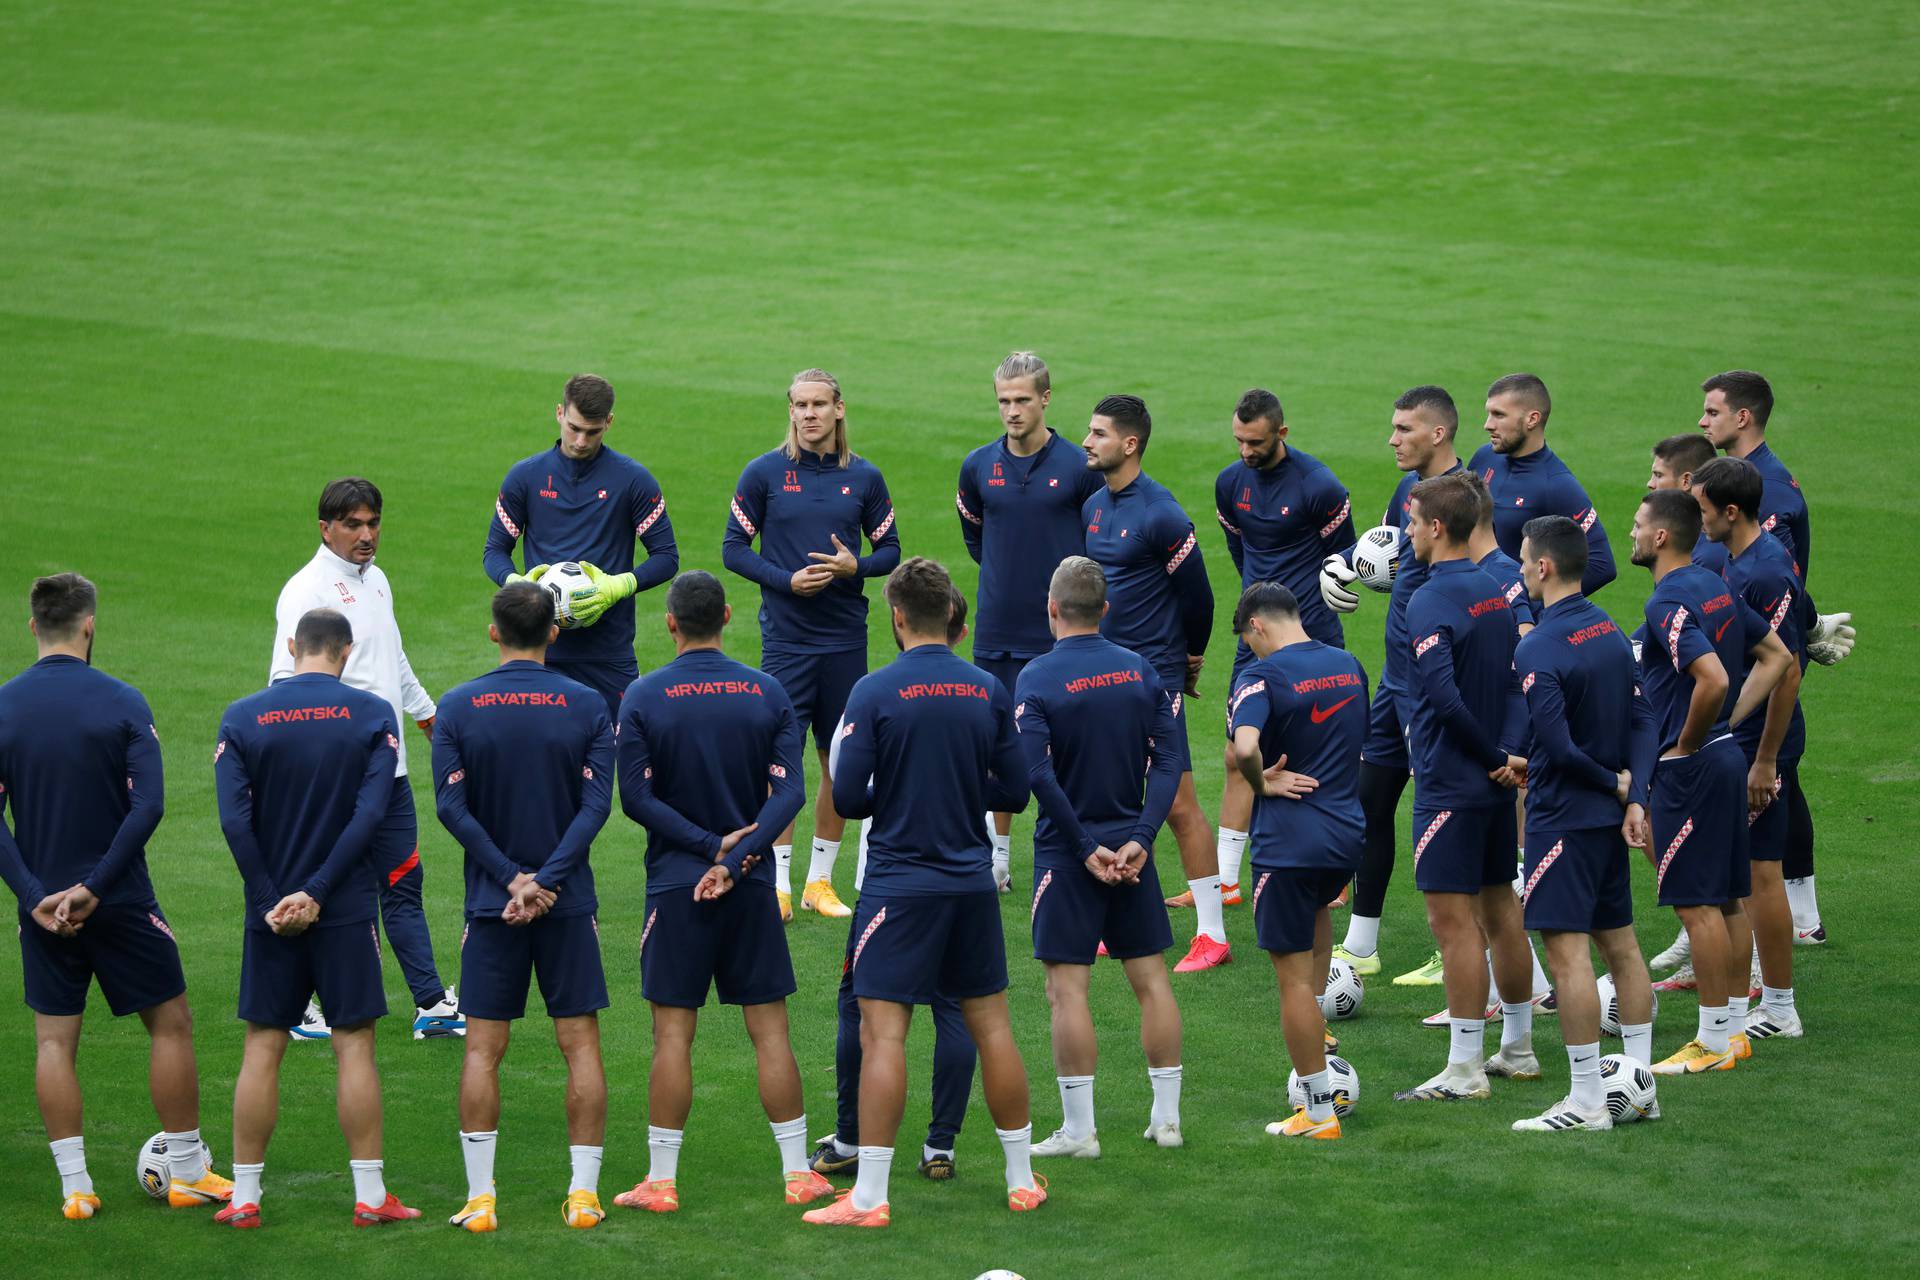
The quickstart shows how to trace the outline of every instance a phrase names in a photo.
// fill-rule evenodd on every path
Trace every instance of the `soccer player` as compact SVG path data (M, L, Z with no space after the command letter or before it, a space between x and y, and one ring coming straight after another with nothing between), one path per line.
M838 812L875 819L866 882L853 919L852 981L860 1004L862 1048L859 1167L856 1185L831 1206L808 1211L802 1219L815 1224L884 1227L890 1219L887 1191L895 1137L905 1104L905 1045L913 1008L943 991L957 999L980 1054L986 1100L1005 1153L1009 1209L1019 1212L1037 1208L1047 1197L1032 1173L1028 1084L1008 1017L1004 942L984 812L1022 810L1030 794L1008 694L995 678L955 655L945 644L952 587L944 567L918 556L902 563L889 577L886 593L901 654L891 665L861 680L849 696L833 793Z
M1652 989L1633 929L1626 837L1645 843L1647 790L1656 751L1651 710L1639 685L1637 664L1624 633L1579 589L1589 551L1585 531L1567 516L1536 516L1523 529L1522 553L1527 593L1541 608L1540 621L1514 651L1531 725L1527 802L1528 839L1522 900L1525 926L1541 934L1557 981L1561 1027L1570 1067L1570 1094L1536 1117L1515 1122L1514 1131L1604 1130L1613 1127L1600 1072L1600 1002L1590 952L1597 944L1616 985L1625 1055L1651 1065Z
M1729 729L1765 702L1793 659L1765 622L1716 575L1691 561L1701 529L1700 504L1685 491L1659 490L1643 496L1632 529L1632 562L1649 569L1655 587L1645 604L1641 661L1642 686L1654 716L1660 750L1651 785L1646 852L1655 869L1658 902L1674 908L1688 935L1699 995L1698 1032L1679 1051L1651 1067L1657 1075L1733 1069L1745 1034L1732 1028L1729 1003L1739 966L1744 967L1752 935L1739 901L1749 894L1746 765ZM1764 649L1745 681L1734 683L1742 654Z
M524 578L538 582L551 565L574 560L593 584L592 591L576 593L569 603L575 622L553 646L545 662L550 670L594 689L604 698L610 720L617 715L622 694L639 672L634 652L636 594L667 583L679 569L678 551L662 490L646 466L604 444L613 420L615 389L604 379L587 373L569 378L555 412L561 433L551 448L513 464L500 486L482 557L486 574L497 586ZM524 573L515 571L514 547L523 540ZM646 561L635 564L635 540L647 550Z
M1734 370L1714 375L1700 384L1704 399L1699 428L1713 446L1754 465L1763 478L1763 495L1759 517L1762 528L1780 538L1791 553L1803 584L1810 582L1811 532L1807 506L1800 485L1767 443L1766 432L1774 401L1769 381L1756 371ZM1794 920L1796 944L1815 945L1826 942L1815 889L1813 821L1795 769L1785 776L1782 797L1786 805L1788 832L1783 871ZM1857 636L1848 612L1816 615L1807 637L1807 655L1823 665L1832 665L1850 652Z
M1150 662L1100 636L1108 585L1099 566L1083 555L1065 559L1052 574L1047 607L1055 648L1029 664L1019 681L1014 712L1036 802L1035 883L1030 915L1034 954L1045 966L1053 1052L1063 1111L1061 1129L1032 1148L1035 1156L1099 1157L1093 1093L1097 1045L1088 997L1091 968L1101 944L1121 964L1141 1009L1141 1037L1153 1100L1144 1138L1164 1148L1180 1148L1181 1020L1162 958L1173 939L1152 856L1152 843L1172 804L1181 776L1179 757L1158 747L1175 735L1170 697Z
M1257 387L1242 394L1232 414L1231 428L1240 459L1222 470L1215 481L1216 513L1243 588L1268 580L1286 586L1299 604L1302 624L1312 638L1337 648L1345 644L1340 618L1321 597L1316 585L1320 567L1328 556L1346 553L1356 542L1348 491L1329 467L1286 441L1289 431L1281 403L1271 391ZM1237 767L1229 745L1217 838L1217 856L1224 900L1230 905L1241 901L1240 883L1254 796ZM1229 690L1235 689L1254 658L1244 639L1237 644Z
M835 808L826 765L831 735L853 686L867 671L867 607L862 580L887 575L901 560L893 504L880 469L851 450L840 383L823 369L807 369L795 375L788 389L789 428L783 445L749 462L739 478L723 540L723 562L730 571L761 586L762 668L785 689L803 730L811 727L821 774L814 807L814 838L800 906L832 918L851 915L833 887L832 876L846 822ZM792 826L774 842L776 889L783 919L791 919ZM856 554L864 534L872 551L863 557Z
M1326 985L1332 941L1328 904L1348 879L1360 857L1364 822L1358 791L1360 748L1369 720L1365 670L1355 656L1310 636L1293 592L1278 582L1255 582L1244 591L1234 614L1235 631L1256 657L1235 687L1230 713L1236 768L1256 795L1253 830L1254 912L1258 945L1271 954L1279 990L1283 1038L1308 1100L1287 1119L1266 1125L1274 1136L1334 1140L1342 1136L1326 1061L1325 1020L1317 998Z
M1462 469L1454 448L1459 416L1451 395L1438 385L1412 387L1394 401L1388 444L1403 475L1388 502L1381 523L1401 528L1395 574L1386 615L1383 670L1370 707L1368 732L1362 746L1358 789L1366 821L1362 855L1354 877L1352 912L1344 939L1331 952L1368 977L1381 971L1378 943L1386 892L1395 864L1399 802L1409 780L1410 760L1407 744L1413 664L1405 611L1414 591L1427 580L1427 567L1414 556L1407 531L1410 520L1409 494L1416 483ZM1351 613L1360 602L1351 587L1357 576L1346 556L1330 554L1323 563L1319 583L1321 598L1334 613ZM1442 961L1437 950L1425 964L1394 979L1396 985L1439 985Z
M1731 1025L1754 1039L1801 1036L1805 1033L1793 999L1793 926L1781 865L1788 846L1787 779L1796 775L1807 736L1798 698L1804 659L1805 632L1812 613L1788 549L1776 539L1765 538L1758 514L1764 497L1761 472L1746 460L1729 456L1705 462L1691 477L1690 491L1701 505L1703 534L1728 552L1722 578L1769 626L1795 659L1770 694L1764 715L1752 715L1732 730L1748 763L1749 846L1752 863L1751 893L1743 905L1751 923L1762 979L1762 1007L1747 1017L1747 987L1731 997Z
M973 1082L978 1057L958 1000L938 989L930 1005L934 1028L930 1118L918 1170L931 1181L947 1181L956 1175L955 1153ZM857 1170L859 1162L859 1090L863 1064L860 1004L853 991L852 962L856 938L850 930L838 989L835 1064L837 1102L835 1131L818 1140L809 1167L825 1176ZM950 615L946 635L947 648L956 650L967 634L967 600L955 587L950 592ZM856 892L863 890L872 823L863 823L855 883ZM829 754L829 778L836 775L845 726L843 715Z
M1107 579L1109 608L1100 626L1103 637L1146 658L1171 694L1176 729L1169 742L1159 747L1178 757L1182 777L1168 821L1175 837L1198 920L1189 952L1175 966L1175 972L1196 972L1229 962L1218 861L1194 786L1185 711L1186 697L1195 695L1213 618L1214 601L1192 523L1170 491L1142 472L1142 457L1150 439L1151 419L1146 405L1137 397L1113 394L1096 404L1083 445L1087 467L1105 482L1082 506L1087 555L1101 567Z
M1396 1094L1397 1100L1454 1100L1489 1097L1488 1076L1537 1079L1541 1071L1531 1045L1532 1013L1528 951L1511 885L1516 847L1513 802L1508 790L1524 776L1525 760L1512 752L1523 738L1525 717L1512 664L1516 635L1510 607L1493 580L1468 558L1467 544L1480 511L1477 493L1464 477L1441 476L1414 486L1409 495L1409 534L1415 555L1429 574L1406 608L1413 660L1409 746L1415 780L1413 818L1415 875L1443 961L1451 1037L1447 1067L1421 1086ZM1488 994L1485 950L1489 948L1501 1005L1501 1049L1491 1059L1483 1056Z
M667 590L665 625L676 649L676 659L633 684L623 702L618 748L622 809L647 830L646 914L641 946L642 990L651 1007L654 1044L648 1095L650 1168L644 1181L614 1199L616 1204L659 1212L678 1210L677 1163L692 1102L692 1047L699 1011L714 986L722 1003L739 1005L755 1051L760 1092L782 1163L787 1204L804 1204L832 1193L831 1184L808 1168L801 1080L789 1040L786 1000L797 988L767 860L774 836L795 816L804 801L801 731L778 681L723 654L720 636L732 613L716 577L696 569L679 575Z
M1010 353L995 370L994 385L1004 436L967 454L959 473L956 505L965 546L980 570L974 620L973 660L1012 691L1026 662L1050 650L1046 606L1049 575L1061 561L1084 550L1081 503L1102 485L1098 474L1087 469L1084 457L1046 425L1045 413L1050 400L1050 374L1045 363L1031 351ZM1004 891L1010 887L1010 813L993 814L993 860L995 877Z
M1495 534L1500 548L1510 557L1518 559L1524 524L1533 517L1548 514L1564 514L1581 525L1589 540L1589 561L1582 587L1589 596L1613 580L1617 572L1603 525L1582 486L1544 440L1552 403L1543 380L1530 373L1514 373L1495 380L1487 391L1485 429L1490 441L1475 452L1467 467L1485 479L1495 505Z
M383 496L370 480L350 476L325 485L318 503L319 546L312 559L284 584L276 605L276 630L269 663L269 683L281 681L295 673L289 645L300 619L316 607L340 611L354 629L354 642L343 678L347 684L387 700L396 726L411 718L425 734L431 736L436 704L412 671L398 630L391 582L375 561L382 533ZM415 1040L465 1034L456 992L441 981L422 904L423 872L414 796L408 781L405 734L400 734L395 767L398 780L388 794L388 809L376 830L370 856L380 879L380 915L416 1007L412 1033ZM327 1018L316 1004L308 1008L293 1033L299 1039L326 1039Z
M242 878L246 906L237 1013L247 1026L233 1105L234 1182L230 1204L214 1220L240 1230L260 1227L265 1154L278 1118L280 1068L291 1028L316 993L333 1022L330 1038L337 1066L337 1107L354 1181L353 1225L378 1226L419 1217L384 1186L382 1090L375 1060L375 1022L386 1014L375 909L380 873L368 856L389 810L399 746L398 725L388 700L343 682L355 640L351 621L342 612L323 608L302 614L288 640L294 674L228 706L213 759L221 828Z
M149 1088L164 1131L170 1178L168 1202L178 1208L227 1200L232 1185L207 1167L199 1131L199 1093L190 1013L177 943L155 898L144 850L163 815L163 764L151 710L138 690L91 667L98 597L93 583L75 572L36 578L30 593L30 624L40 657L34 665L0 687L0 818L10 804L13 825L0 821L0 875L17 898L25 1002L34 1012L38 1104L62 1187L64 1218L88 1219L102 1206L87 1169L77 1057L88 988L96 980L115 1018L137 1012L151 1039Z
M605 1216L596 1192L603 1154L607 1096L597 1015L609 1002L599 947L591 843L610 814L614 764L614 729L599 691L546 668L542 660L557 633L551 595L533 583L511 583L494 593L489 637L500 652L499 666L447 693L436 726L433 760L438 818L465 850L466 922L461 958L469 1027L460 1086L460 1136L468 1180L468 1201L449 1223L480 1234L498 1229L494 1169L500 1110L499 1066L507 1051L512 1023L524 1015L531 978L536 976L567 1072L566 1107L571 1176L562 1216L568 1228L593 1229Z

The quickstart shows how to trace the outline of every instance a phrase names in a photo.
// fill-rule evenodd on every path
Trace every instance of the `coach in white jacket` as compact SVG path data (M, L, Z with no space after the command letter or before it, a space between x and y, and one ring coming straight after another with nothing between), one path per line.
M329 482L319 498L318 515L321 544L312 559L288 580L278 598L269 683L295 674L290 642L300 618L312 608L327 607L345 614L353 629L353 644L342 678L348 685L382 696L392 707L397 725L411 718L430 739L436 703L414 674L404 651L387 576L373 561L380 539L382 495L367 479L352 477ZM376 834L370 855L381 880L381 914L389 940L416 1003L415 1039L465 1033L454 993L440 981L423 908L418 826L411 788L406 784L407 752L403 734L389 810ZM309 1011L309 1018L294 1034L305 1039L327 1035L324 1023Z

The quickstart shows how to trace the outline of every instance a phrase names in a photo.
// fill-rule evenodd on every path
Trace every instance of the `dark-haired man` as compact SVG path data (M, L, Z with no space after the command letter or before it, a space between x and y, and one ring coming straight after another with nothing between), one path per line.
M1326 604L1316 587L1319 569L1328 556L1345 553L1356 542L1348 491L1329 466L1286 442L1289 432L1280 400L1271 391L1257 387L1242 394L1232 414L1231 429L1240 459L1221 471L1215 481L1216 513L1243 588L1264 580L1284 584L1298 601L1302 624L1312 638L1337 648L1345 644L1339 616ZM1216 849L1224 901L1230 904L1240 901L1241 866L1245 856L1254 795L1231 760L1227 761ZM1243 639L1237 644L1229 690L1239 687L1240 676L1255 658Z
M994 371L994 388L1004 435L970 452L960 467L956 501L961 532L969 553L980 569L974 620L973 660L1012 691L1025 664L1050 649L1046 605L1049 576L1061 561L1084 550L1081 503L1101 486L1100 475L1085 467L1085 457L1045 424L1045 413L1050 400L1050 373L1044 361L1030 350L1010 353ZM1004 891L1010 887L1010 814L993 814L993 856L995 876Z
M1527 802L1528 839L1522 900L1525 926L1542 934L1558 985L1559 1016L1570 1068L1570 1094L1538 1116L1513 1123L1515 1131L1563 1132L1612 1128L1600 1068L1600 1008L1590 952L1598 944L1616 985L1625 1055L1651 1064L1652 990L1634 932L1626 836L1645 844L1646 802L1656 748L1651 711L1641 689L1631 646L1617 625L1579 591L1589 549L1584 531L1568 517L1549 515L1531 519L1522 532L1526 591L1541 608L1540 623L1518 643L1515 654L1531 725Z
M1805 636L1812 612L1789 551L1776 539L1766 538L1757 514L1764 497L1760 471L1743 459L1722 456L1703 464L1691 477L1690 491L1701 505L1703 534L1728 552L1721 578L1762 618L1795 658L1770 694L1764 715L1752 715L1732 731L1747 761L1751 893L1743 905L1751 922L1762 982L1762 1007L1747 1017L1748 986L1742 985L1730 1001L1731 1026L1755 1039L1801 1036L1804 1032L1793 997L1793 925L1781 868L1788 846L1787 792L1805 748L1806 730L1798 698L1804 661ZM1751 653L1742 680L1751 676Z
M1524 524L1535 515L1563 514L1579 523L1589 540L1589 561L1582 587L1589 596L1613 580L1617 573L1605 530L1586 492L1563 461L1548 446L1544 437L1552 405L1545 383L1534 374L1517 372L1494 380L1486 395L1486 431L1490 442L1477 450L1467 466L1486 481L1494 504L1495 535L1501 549L1517 561Z
M436 704L416 677L407 658L396 619L393 592L386 573L374 563L381 539L384 500L377 486L362 477L347 477L326 484L318 503L320 545L312 559L286 582L276 603L276 632L270 657L269 682L278 682L294 674L289 645L301 617L315 608L333 609L349 619L354 642L342 680L387 700L396 726L412 718L423 732L431 736ZM401 733L395 763L397 781L388 795L388 809L375 834L370 858L381 879L381 917L416 1006L414 1040L465 1034L456 992L441 982L422 905L423 878L417 817L408 777L405 733ZM310 1007L292 1033L298 1039L326 1039L329 1029L319 1004Z
M848 700L833 791L838 812L874 819L866 881L851 924L855 939L849 964L861 1016L862 1051L859 1168L855 1188L831 1206L806 1212L802 1220L823 1225L885 1227L890 1219L887 1191L895 1137L905 1105L905 1039L914 1007L944 992L958 1000L980 1055L986 1100L1005 1153L1009 1209L1034 1210L1047 1198L1030 1171L1031 1133L1027 1080L1007 1013L1005 949L984 814L988 810L1020 811L1030 796L1009 695L994 677L960 658L945 644L953 587L943 566L916 556L890 574L886 593L901 654L892 664L858 682Z
M94 584L75 572L37 578L30 591L30 626L40 656L34 665L0 687L0 818L10 805L13 826L0 821L0 875L17 898L25 1002L34 1012L37 1100L62 1187L64 1218L88 1219L101 1207L86 1165L77 1056L89 984L97 981L114 1017L138 1013L151 1039L150 1093L163 1126L170 1180L167 1200L177 1208L226 1200L232 1185L207 1167L199 1131L199 1095L191 1019L178 947L157 900L145 864L145 848L165 809L162 758L151 710L137 689L92 668L97 596Z
M468 1178L468 1200L449 1222L476 1234L498 1228L493 1167L500 1111L499 1066L507 1051L512 1023L524 1015L531 980L536 976L567 1072L565 1097L571 1173L562 1219L570 1229L592 1229L605 1217L596 1193L603 1152L607 1094L596 1014L609 1003L599 947L591 845L609 815L615 758L613 726L597 691L545 667L542 659L557 634L552 598L534 583L511 583L494 593L489 637L499 650L499 666L447 692L436 727L433 758L438 818L465 850L466 918L461 957L469 1026L460 1089L460 1137Z
M1052 574L1047 607L1056 646L1023 671L1016 695L1015 715L1037 805L1035 881L1030 916L1034 955L1045 965L1053 1054L1063 1110L1062 1127L1032 1149L1035 1156L1099 1157L1093 1091L1097 1046L1089 1000L1090 969L1100 948L1119 961L1140 1006L1142 1041L1154 1103L1143 1137L1164 1148L1180 1148L1181 1020L1161 957L1173 940L1152 857L1152 843L1171 806L1181 774L1178 758L1157 748L1174 734L1170 696L1150 663L1098 634L1107 605L1106 576L1092 559L1073 555Z
M1144 402L1131 395L1111 395L1096 404L1083 445L1087 468L1103 477L1105 486L1088 497L1082 506L1087 555L1101 567L1107 580L1110 607L1100 626L1103 637L1148 659L1173 697L1175 728L1169 748L1178 756L1182 777L1167 824L1174 832L1197 918L1196 932L1187 954L1175 966L1176 973L1204 970L1230 961L1218 860L1193 782L1185 698L1195 694L1212 623L1214 601L1192 523L1171 492L1142 472L1142 457L1150 439L1151 417Z
M353 1225L378 1226L419 1217L384 1186L381 1087L375 1059L375 1022L386 1014L374 917L378 875L368 856L387 813L399 743L399 728L386 699L343 683L355 638L349 618L335 609L314 609L301 616L287 642L294 673L225 709L213 759L221 827L243 881L245 909L238 1012L247 1027L233 1105L234 1184L230 1203L214 1220L239 1230L260 1227L264 1155L278 1118L280 1068L290 1029L316 994L334 1022L330 1036L337 1067L338 1116L348 1148L354 1185Z
M679 575L667 590L665 626L677 652L673 661L635 682L623 701L618 747L622 809L647 830L646 913L641 945L642 993L651 1006L654 1044L648 1091L650 1165L646 1179L614 1199L619 1205L661 1212L678 1210L677 1162L692 1101L692 1049L699 1011L715 986L721 1002L740 1006L758 1065L759 1091L780 1154L787 1204L804 1204L832 1193L832 1186L808 1167L801 1081L790 1043L786 1002L796 983L767 859L774 839L804 803L801 731L783 690L771 676L724 655L720 638L732 614L719 580L695 569Z
M842 387L830 372L815 367L795 374L787 390L789 425L783 444L746 464L732 498L721 551L726 569L760 586L763 668L785 688L803 730L812 729L820 775L813 813L813 842L799 906L829 918L850 916L831 881L846 823L834 806L827 765L832 736L853 686L867 671L868 626L864 579L885 576L900 562L900 544L892 499L880 469L851 449ZM783 919L791 919L792 826L773 842L775 882ZM872 549L865 557L857 555L863 535Z
M501 483L485 541L482 566L496 586L522 578L538 582L550 565L573 560L592 583L592 590L575 593L570 603L575 623L561 634L546 662L550 669L597 690L606 702L609 718L617 717L621 696L638 673L634 651L636 594L668 582L679 569L677 547L661 488L646 466L604 445L613 421L615 391L604 378L585 373L569 379L554 413L561 432L551 448L514 463ZM523 573L515 570L514 547L522 541ZM646 561L635 564L635 540L647 550Z
M1235 611L1234 628L1256 657L1237 684L1229 713L1236 767L1257 797L1254 810L1254 912L1258 945L1271 955L1279 990L1283 1038L1307 1101L1288 1118L1265 1126L1271 1136L1336 1140L1342 1134L1326 1060L1325 1020L1317 999L1327 982L1332 942L1328 904L1359 861L1364 825L1357 787L1360 748L1369 717L1365 671L1355 656L1312 638L1303 625L1294 593L1281 584L1261 581L1246 588Z
M1700 997L1697 1034L1672 1055L1652 1066L1656 1074L1684 1074L1733 1069L1746 1036L1731 1025L1730 998L1751 944L1751 931L1740 902L1750 891L1746 765L1729 729L1763 704L1793 659L1761 618L1715 574L1692 563L1693 547L1701 532L1701 507L1688 491L1660 490L1645 494L1636 512L1632 533L1633 563L1649 569L1655 586L1645 605L1640 664L1642 687L1653 713L1660 750L1651 785L1646 854L1654 867L1659 904L1673 907L1687 933ZM1744 682L1736 677L1750 651L1759 659Z

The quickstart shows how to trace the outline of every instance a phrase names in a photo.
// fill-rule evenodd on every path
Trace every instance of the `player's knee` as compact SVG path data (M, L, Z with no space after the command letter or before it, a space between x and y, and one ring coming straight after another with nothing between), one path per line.
M175 1040L184 1038L190 1042L193 1031L193 1019L186 996L182 994L155 1007L147 1012L144 1018L150 1034L156 1040Z

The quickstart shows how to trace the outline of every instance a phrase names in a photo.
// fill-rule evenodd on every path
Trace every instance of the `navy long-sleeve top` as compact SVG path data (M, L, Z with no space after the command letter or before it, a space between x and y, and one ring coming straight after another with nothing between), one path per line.
M1369 700L1365 671L1358 658L1339 648L1312 640L1280 648L1245 669L1228 706L1230 731L1249 726L1259 729L1263 769L1272 767L1284 754L1288 770L1314 778L1318 788L1299 798L1256 796L1250 837L1251 863L1256 868L1350 868L1358 865L1365 823L1357 791L1360 750L1367 729Z
M1467 559L1431 563L1427 580L1408 604L1407 619L1413 654L1412 714L1408 733L1418 803L1423 806L1485 806L1502 802L1509 793L1488 777L1525 738L1525 712L1512 662L1517 638L1510 606L1492 578Z
M1169 688L1185 688L1188 655L1204 654L1210 634L1215 604L1192 522L1170 491L1143 473L1117 493L1103 485L1083 502L1086 554L1106 571L1109 607L1100 632L1111 641L1146 658Z
M1722 570L1723 581L1769 624L1804 671L1807 632L1815 620L1812 608L1785 540L1762 536L1737 555L1729 555ZM1780 761L1798 760L1805 753L1805 723L1800 702L1796 699L1790 724L1777 753ZM1767 719L1764 708L1755 711L1731 730L1749 759L1756 755ZM1755 661L1751 649L1743 658L1740 676L1742 683L1751 673Z
M968 553L980 567L978 592L972 622L974 656L984 658L1029 658L1048 652L1053 643L1047 620L1046 600L1052 573L1065 557L1083 554L1085 545L1081 508L1085 498L1104 486L1098 473L1087 468L1085 454L1050 430L1045 444L1035 454L1021 459L1011 452L1004 436L969 453L960 468L955 504Z
M1273 466L1259 470L1237 460L1219 473L1215 484L1216 516L1226 535L1227 546L1244 587L1261 580L1284 584L1297 597L1303 626L1313 638L1341 647L1345 639L1339 616L1327 607L1318 589L1319 569L1327 555L1347 551L1356 541L1348 490L1328 466L1300 449L1287 447Z
M1642 686L1652 708L1660 752L1668 752L1677 744L1689 713L1695 682L1688 669L1706 653L1717 655L1728 679L1726 698L1708 734L1708 742L1729 732L1728 720L1742 687L1746 651L1764 640L1769 624L1715 573L1691 563L1670 572L1657 583L1644 606L1641 661Z
M1651 707L1643 693L1630 643L1612 619L1583 595L1575 594L1545 608L1535 629L1519 641L1514 659L1528 707L1531 735L1526 806L1529 829L1557 832L1615 826L1622 820L1623 808L1616 798L1617 772L1624 768L1631 772L1628 802L1645 805L1657 748Z
M1408 529L1411 521L1410 496L1412 488L1424 478L1415 471L1402 476L1388 502L1381 523L1400 529L1396 571L1390 593L1384 628L1385 645L1381 684L1398 695L1409 696L1412 689L1412 658L1406 618L1407 606L1413 595L1427 580L1429 568L1415 557ZM1451 474L1462 469L1457 462L1441 474ZM1317 580L1313 594L1318 595Z
M1589 547L1589 561L1581 583L1583 593L1591 595L1615 579L1617 571L1605 530L1588 495L1565 463L1547 445L1526 456L1497 453L1489 443L1476 451L1468 465L1485 480L1493 500L1495 536L1500 549L1517 562L1520 556L1524 525L1540 515L1563 515L1575 521L1585 532Z

